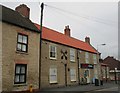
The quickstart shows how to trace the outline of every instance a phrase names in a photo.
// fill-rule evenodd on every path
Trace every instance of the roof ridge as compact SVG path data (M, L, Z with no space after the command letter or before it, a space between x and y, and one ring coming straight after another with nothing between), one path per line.
M74 37L70 37L61 32L60 32L56 30L54 30L45 26L42 26L45 28L53 31L62 35L65 35L66 37L74 39L80 41L84 43L87 43L83 41ZM35 23L33 24L38 24L36 25L41 26L39 24Z
M58 31L56 31L47 27L43 26L42 39L51 40L49 41L55 42L69 46L82 50L94 53L97 53L97 51L89 44L83 41L76 38L67 36L64 34ZM39 29L40 29L40 25L35 23L35 26Z

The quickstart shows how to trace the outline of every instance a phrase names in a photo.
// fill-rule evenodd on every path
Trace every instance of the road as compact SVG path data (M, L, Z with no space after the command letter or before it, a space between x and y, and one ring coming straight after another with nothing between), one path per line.
M85 92L86 93L108 93L106 92L112 93L120 93L120 92L118 92L118 87L112 87L108 88L96 90Z
M113 82L109 83L110 82L106 83L102 84L104 85L96 86L93 84L84 85L74 86L60 87L58 88L44 89L36 93L108 93L106 92L112 93L120 93L120 92L118 92L118 85Z

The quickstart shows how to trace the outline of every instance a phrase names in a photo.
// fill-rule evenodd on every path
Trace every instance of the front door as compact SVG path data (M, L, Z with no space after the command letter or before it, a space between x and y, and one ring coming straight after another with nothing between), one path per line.
M90 70L88 69L86 69L84 73L86 77L87 81L87 83L90 83Z

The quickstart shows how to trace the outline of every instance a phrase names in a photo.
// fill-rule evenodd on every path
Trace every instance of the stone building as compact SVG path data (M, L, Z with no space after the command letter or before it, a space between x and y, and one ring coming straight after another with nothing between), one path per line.
M91 46L90 42L90 38L88 37L85 38L85 42L74 38L71 36L71 32L69 26L65 26L64 33L64 34L58 32L54 30L50 29L46 27L43 27L42 36L42 49L41 68L41 88L51 87L55 87L73 85L87 83L92 83L93 78L99 78L98 65L98 60L97 51ZM38 29L41 27L37 24L35 24Z
M34 89L38 89L39 83L39 66L39 49L40 35L39 31L29 19L28 15L22 16L16 9L15 11L11 9L4 6L0 5L0 9L2 9L2 12L0 12L0 29L2 29L0 32L0 72L0 92L3 91L15 91L28 90L29 85L32 84ZM28 12L25 10L31 10L25 5L21 5L17 8L25 7L24 8L23 12Z
M91 44L90 42L90 38L88 37L85 38L85 42L72 37L71 32L69 26L65 26L64 33L64 34L58 32L54 30L50 29L46 27L43 27L42 38L41 57L41 59L39 55L40 45L40 40L39 25L35 23L34 24L30 21L29 16L30 9L25 5L23 4L19 6L18 6L15 11L6 7L2 6L2 12L1 16L2 15L0 23L1 25L2 31L0 31L1 38L0 42L2 46L0 46L0 72L0 91L19 91L28 90L30 84L32 84L33 88L34 89L45 88L56 87L72 85L92 83L93 78L95 78L99 79L100 75L99 70L99 58L98 53Z

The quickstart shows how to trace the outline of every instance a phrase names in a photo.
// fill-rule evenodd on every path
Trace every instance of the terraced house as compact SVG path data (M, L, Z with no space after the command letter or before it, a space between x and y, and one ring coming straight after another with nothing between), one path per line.
M33 84L33 88L38 89L39 83L39 70L38 72L39 66L38 64L39 60L39 49L40 35L39 31L29 19L29 11L30 9L25 6L27 5L24 5L17 7L15 11L4 6L0 5L0 9L2 9L2 12L0 12L0 25L2 30L0 32L1 37L0 46L1 44L0 51L1 49L0 54L0 92L3 91L16 91L27 90L30 84ZM20 13L18 12L22 7L23 11L21 12L26 12L27 9L27 11L26 16L20 15Z
M98 67L99 67L97 58L98 60L97 52L90 44L90 38L88 37L85 38L85 42L71 37L70 29L69 26L65 26L64 33L64 34L58 32L48 28L44 27L43 26L42 43L42 49L41 68L41 88L52 87L65 86L70 85L83 84L86 80L86 83L92 83L94 77L95 78L99 78L98 70L99 71ZM40 26L37 24L35 24L38 28L38 30Z
M29 15L30 10L26 5L22 4L23 5L18 6L15 11L6 7L2 6L2 14L1 21L0 23L2 27L2 32L1 30L0 35L2 35L2 41L0 41L0 43L2 43L0 54L0 65L2 69L0 73L1 74L0 79L0 90L3 91L17 91L28 90L30 84L32 84L33 88L33 89L44 88L57 87L64 86L81 84L86 83L91 83L93 82L93 78L98 78L100 77L99 66L99 58L98 53L95 49L90 43L90 39L89 37L85 37L85 41L82 41L72 37L71 35L71 31L69 27L70 26L65 26L64 33L64 34L48 28L47 27L43 27L42 37L41 56L41 60L39 61L40 55L39 57L40 43L40 35L39 31L40 27L38 24L30 22Z

